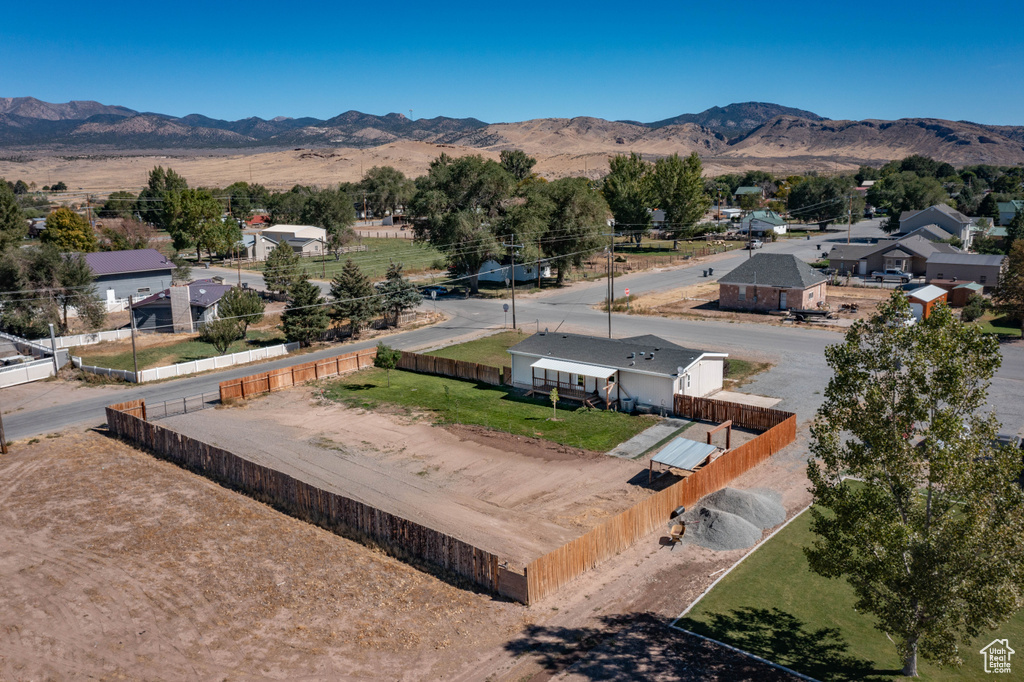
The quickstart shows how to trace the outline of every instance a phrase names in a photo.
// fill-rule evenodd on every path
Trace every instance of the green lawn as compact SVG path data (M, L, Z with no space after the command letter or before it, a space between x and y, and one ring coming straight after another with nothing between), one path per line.
M172 344L139 349L137 353L140 370L213 357L221 355L211 344L193 339ZM131 347L128 345L126 350L115 353L103 353L100 346L86 347L81 356L84 364L94 366L130 371L134 369ZM259 347L284 343L283 335L277 330L270 331L250 330L248 334L248 340L234 341L227 353L234 353ZM74 349L71 355L79 355Z
M507 331L464 343L450 346L426 353L429 355L488 365L496 367L510 366L510 357L506 350L512 346L527 338L529 334L516 331Z
M845 581L825 579L809 571L802 547L811 545L810 514L805 512L729 574L684 618L676 622L679 626L732 645L821 680L900 679L901 662L894 646L884 634L874 629L872 619L853 610L854 592ZM962 653L965 663L959 670L937 667L919 658L919 669L922 680L979 680L992 677L984 673L980 649L997 637L1009 639L1011 647L1024 641L1024 615L1019 613L996 631L984 633ZM1020 669L1015 656L1012 663L1016 671Z
M998 316L991 314L985 314L978 322L981 326L984 333L1020 338L1021 334L1020 326L1008 316Z
M330 254L324 259L317 257L303 259L303 264L310 277L321 279L326 275L329 280L342 269L346 259L350 258L359 265L365 275L373 279L383 279L392 260L403 264L403 274L408 274L440 269L433 266L439 265L444 269L444 256L431 246L407 239L363 238L356 242L367 246L369 250L340 255L341 259L337 260ZM265 268L265 262L259 262L248 267L261 271Z
M508 386L492 386L454 379L397 370L391 370L391 385L388 389L385 371L373 368L325 383L325 396L349 406L373 409L382 404L390 404L432 413L437 421L479 425L524 436L539 437L565 445L603 452L611 449L657 422L655 417L635 417L616 412L578 408L575 403L560 402L556 421L552 421L552 406L548 400L522 398Z

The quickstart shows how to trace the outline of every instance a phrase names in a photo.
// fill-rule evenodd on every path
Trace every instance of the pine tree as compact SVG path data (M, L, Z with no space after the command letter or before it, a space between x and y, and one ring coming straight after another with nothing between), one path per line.
M382 301L368 279L352 259L347 259L340 273L332 280L331 295L335 299L330 311L330 316L337 324L347 320L351 323L353 339L359 336L361 324L376 317L381 311Z
M9 247L19 244L27 233L27 224L23 213L13 192L7 182L0 179L0 251L4 251Z
M399 326L401 314L405 311L418 307L422 302L422 296L413 284L402 277L402 264L393 262L388 269L385 282L382 289L383 305L385 311L394 317L394 326Z
M249 325L257 324L263 319L265 304L256 291L234 287L223 295L218 305L218 316L230 320L238 326L241 338L245 338Z
M281 294L288 294L293 286L304 276L301 270L301 261L299 256L287 243L278 246L268 255L263 275L265 284L269 290Z
M307 346L320 336L328 328L329 322L328 312L319 287L311 283L306 276L302 275L298 282L291 287L290 300L282 316L282 324L287 340Z

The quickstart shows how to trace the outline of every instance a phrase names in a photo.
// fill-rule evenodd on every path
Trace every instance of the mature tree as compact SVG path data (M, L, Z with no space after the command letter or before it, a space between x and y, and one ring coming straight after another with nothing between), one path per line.
M1017 482L1021 469L1020 452L991 444L999 426L993 414L984 412L988 386L1000 362L998 341L955 319L947 306L936 306L925 321L907 326L911 306L900 290L868 321L857 321L841 343L825 349L833 374L811 431L813 459L807 468L815 503L811 513L815 543L805 550L812 571L829 578L845 578L856 594L855 610L875 617L875 627L891 637L904 661L904 674L916 676L918 655L947 666L960 664L959 645L969 645L977 635L1000 624L1017 611L1024 582L1024 494ZM842 477L850 476L858 483L845 484Z
M890 210L894 219L889 221L890 225L882 228L893 232L898 225L899 214L906 211L921 210L933 205L952 202L942 184L933 177L919 175L912 171L904 171L885 176L868 190L868 200L873 206L886 208Z
M1000 276L997 286L993 293L993 299L997 307L1001 312L1017 322L1024 335L1024 239L1017 239L1010 249L1007 266Z
M0 251L4 251L22 241L27 233L27 223L25 217L15 196L9 185L5 182L0 181Z
M248 327L262 321L265 309L265 305L261 297L255 290L233 287L222 296L218 306L218 317L230 320L239 328L240 338L246 338Z
M346 244L354 239L355 235L351 227L355 223L356 214L352 203L348 195L337 190L327 189L318 192L309 197L303 206L300 216L301 223L325 228L327 235L327 243L323 246L337 253Z
M187 180L170 168L164 169L161 165L150 170L147 187L142 190L137 199L137 211L143 221L168 229L165 219L170 217L164 207L165 201L168 194L178 192L188 188Z
M181 284L190 282L192 277L192 262L186 259L179 254L175 254L170 259L172 263L176 266L172 274L172 284Z
M638 247L651 226L651 210L653 198L651 177L652 165L641 158L640 154L630 153L630 156L618 155L610 159L610 173L605 176L601 192L615 220L616 230L625 232Z
M155 231L150 225L128 218L117 218L105 220L100 230L99 249L105 251L135 250L150 248L152 243L156 236Z
M266 208L270 195L266 188L258 184L251 184L241 181L230 185L218 194L223 196L232 217L244 221L249 219L257 209Z
M552 205L551 215L547 232L541 241L544 254L557 267L557 285L563 285L566 273L574 266L579 267L588 255L601 246L602 242L601 236L605 231L611 213L606 202L600 193L591 187L587 179L570 177L553 181L544 187Z
M389 166L375 166L367 171L359 184L359 189L365 193L367 206L375 216L383 216L387 213L394 215L400 207L405 207L411 200L416 190L415 184L396 168ZM346 195L346 199L351 209L352 205L351 198Z
M50 186L50 190L54 192L63 192L68 190L68 187L65 182L60 181Z
M978 206L977 212L979 216L992 218L994 221L998 222L999 218L998 197L993 193L987 193L981 201Z
M488 259L500 255L500 247L494 231L508 205L512 190L513 177L496 162L477 156L469 156L454 160L443 153L431 163L428 174L417 179L417 192L410 204L412 214L417 217L415 229L417 238L428 241L446 255L449 268L455 274L468 276L470 289L473 293L477 292L479 268Z
M15 195L24 195L29 193L30 189L29 185L23 180L19 178L13 185L11 189Z
M376 353L374 359L374 366L385 369L387 378L387 385L390 389L390 371L396 368L401 356L402 351L388 346L382 342L379 342L376 349Z
M0 321L5 330L30 338L46 336L48 324L52 323L63 333L67 331L70 311L74 310L81 321L90 329L101 325L105 318L105 306L94 290L94 276L81 253L64 254L53 244L45 244L38 247L9 251L0 258L0 286L4 292ZM33 291L31 296L20 292Z
M339 324L347 320L351 326L353 338L358 338L362 324L379 316L382 306L382 301L369 280L359 267L352 259L347 259L339 274L332 280L331 293L334 300L330 312L330 317Z
M853 187L849 177L808 177L794 186L789 195L788 203L789 213L800 221L823 223L847 217L851 196L853 200L853 218L855 222L863 215L864 201L862 197L852 192Z
M179 250L196 247L198 259L202 263L202 252L204 247L210 255L226 244L230 227L225 225L222 215L222 207L209 191L202 189L184 189L173 192L166 192L164 196L163 223L172 236L174 247ZM237 223L233 226L237 231Z
M243 337L242 331L235 320L225 319L215 319L202 325L199 336L200 340L211 344L221 355L226 354L233 342Z
M287 244L280 244L268 255L263 273L264 281L268 289L279 294L287 294L296 283L305 276L302 272L300 256Z
M296 185L287 192L270 194L267 207L270 213L270 219L275 224L300 224L302 213L305 204L314 192L309 188L300 185Z
M328 312L319 287L311 282L303 275L291 289L289 302L282 316L282 325L287 341L297 342L306 347L321 336L329 326Z
M400 326L401 314L407 310L411 310L422 304L422 297L417 288L410 281L402 277L402 265L398 263L391 263L387 271L386 278L381 288L382 309L393 317L395 327Z
M1012 248L1013 244L1024 239L1024 211L1018 211L1010 222L1006 225L1006 243L1008 251Z
M880 170L871 166L861 165L854 177L859 187L861 184L862 186L865 181L876 180L880 178Z
M702 163L695 151L685 159L680 158L678 154L659 159L655 162L651 180L653 193L659 207L665 211L665 218L670 230L685 237L700 220L711 206L710 197L705 193L702 175Z
M56 285L53 294L60 308L62 316L62 332L69 330L68 321L69 310L73 309L80 320L84 321L91 330L102 326L106 316L105 303L99 297L94 287L95 276L82 253L73 254L62 254L57 271Z
M58 208L47 217L46 227L41 236L41 242L56 246L60 251L69 252L92 252L98 249L97 239L92 228L84 218L68 208Z
M116 191L111 193L104 203L97 211L97 217L101 219L134 219L137 205L137 198L133 193L125 191Z
M504 150L500 152L500 164L518 183L528 178L532 173L532 169L537 162L536 159L529 156L521 150Z

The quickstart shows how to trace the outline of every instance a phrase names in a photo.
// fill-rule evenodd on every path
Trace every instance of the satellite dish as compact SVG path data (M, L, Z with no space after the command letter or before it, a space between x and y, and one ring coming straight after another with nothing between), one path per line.
M677 369L677 374L683 374L684 370L685 369L681 366L678 366Z
M204 289L199 289L199 293L203 295L207 294L206 293L206 290Z
M158 295L159 298L165 298L166 294L162 292L161 291Z

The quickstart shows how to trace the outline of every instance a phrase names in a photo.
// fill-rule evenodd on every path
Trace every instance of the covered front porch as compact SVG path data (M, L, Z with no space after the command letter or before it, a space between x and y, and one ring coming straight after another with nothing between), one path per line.
M527 391L527 395L549 395L556 388L559 398L581 402L589 407L603 407L607 410L617 406L619 398L618 369L547 358L543 358L531 364L532 378L532 387Z

